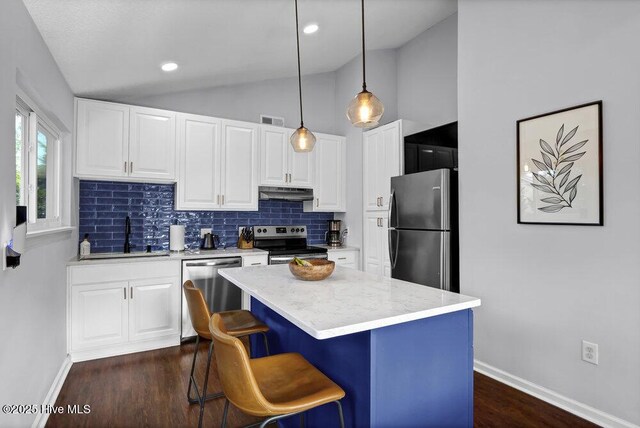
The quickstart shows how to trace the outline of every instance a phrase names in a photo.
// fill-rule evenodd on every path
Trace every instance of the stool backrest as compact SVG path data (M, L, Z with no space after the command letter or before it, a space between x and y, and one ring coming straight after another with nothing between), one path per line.
M201 290L195 287L191 280L187 280L183 285L183 289L189 310L192 325L195 331L203 338L209 339L210 335L208 323L211 315Z
M227 399L237 407L245 412L252 414L262 414L269 408L269 404L261 392L252 371L248 355L244 346L240 340L228 334L221 316L214 313L209 323L209 327L213 342L218 371L223 391Z

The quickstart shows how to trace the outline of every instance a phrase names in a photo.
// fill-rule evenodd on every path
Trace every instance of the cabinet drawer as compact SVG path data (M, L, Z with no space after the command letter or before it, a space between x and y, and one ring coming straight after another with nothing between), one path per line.
M69 276L71 285L83 284L100 283L112 281L127 281L139 279L170 277L180 277L181 271L180 262L176 260L165 260L167 261L124 263L109 263L97 265L79 266L71 266L69 269Z
M356 263L356 251L328 251L328 259L334 261L338 265L345 265L350 264L355 267Z
M268 264L268 257L265 253L265 255L260 255L244 256L242 257L243 263L243 267L256 266L263 266Z

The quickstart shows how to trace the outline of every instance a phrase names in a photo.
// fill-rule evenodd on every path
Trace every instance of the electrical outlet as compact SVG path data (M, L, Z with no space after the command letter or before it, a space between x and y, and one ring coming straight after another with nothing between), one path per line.
M598 365L598 344L593 343L582 340L582 360L591 364Z
M201 228L200 231L200 238L204 238L204 235L207 233L212 233L212 228Z

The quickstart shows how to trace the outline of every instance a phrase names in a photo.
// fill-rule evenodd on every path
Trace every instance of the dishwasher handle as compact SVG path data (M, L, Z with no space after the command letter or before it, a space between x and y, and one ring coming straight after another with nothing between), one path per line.
M213 261L201 262L189 262L185 264L188 267L214 267L235 266L240 267L241 265L241 261L235 261L235 260L231 262Z

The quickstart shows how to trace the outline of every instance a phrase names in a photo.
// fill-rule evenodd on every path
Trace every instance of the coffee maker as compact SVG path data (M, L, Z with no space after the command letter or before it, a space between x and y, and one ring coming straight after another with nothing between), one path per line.
M342 247L341 224L341 220L328 220L328 229L326 233L326 245L333 247Z

